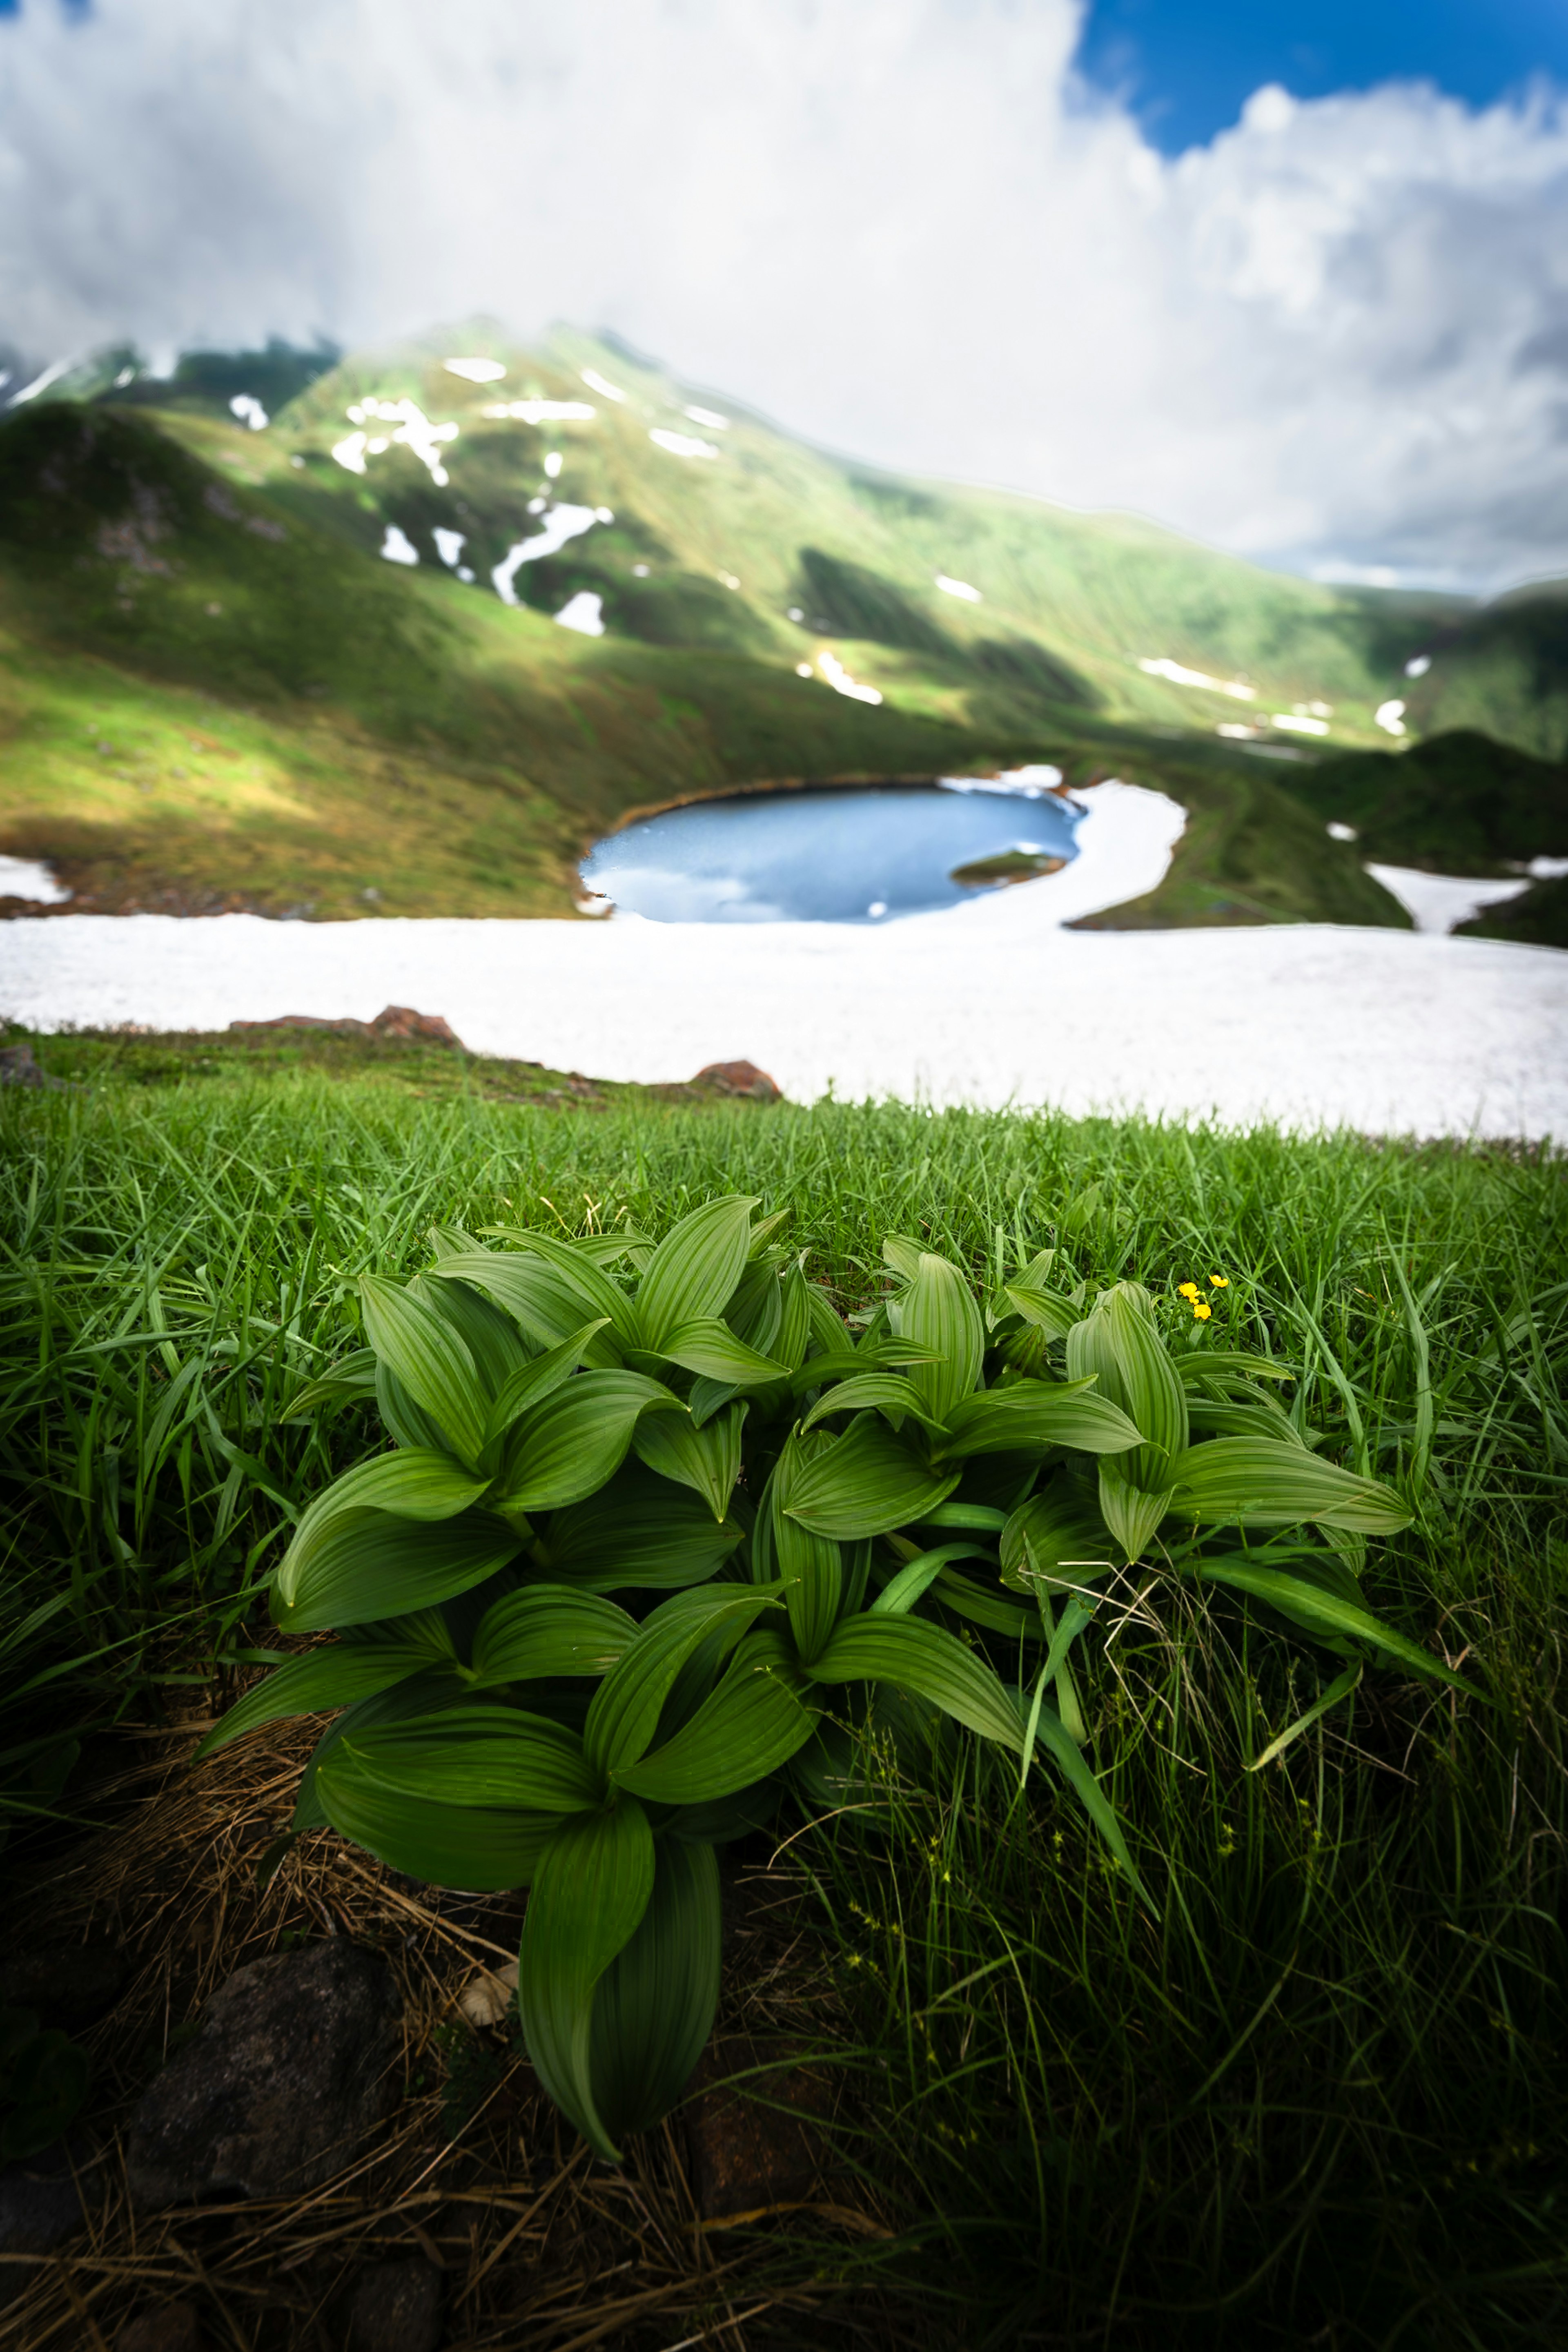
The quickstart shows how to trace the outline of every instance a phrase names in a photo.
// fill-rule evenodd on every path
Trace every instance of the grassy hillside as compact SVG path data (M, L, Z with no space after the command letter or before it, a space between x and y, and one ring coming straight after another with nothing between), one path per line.
M1328 760L1283 772L1287 791L1324 823L1333 820L1355 827L1359 854L1374 860L1458 875L1510 875L1537 856L1568 856L1568 767L1538 759L1469 730L1458 730L1431 738L1401 753L1363 753Z
M1423 736L1448 730L1479 730L1548 761L1568 762L1568 580L1521 588L1470 614L1456 614L1431 631L1415 658L1427 657L1430 666L1420 677L1399 688L1407 703L1407 723Z
M1456 599L1369 596L1267 573L1127 518L1079 516L1003 494L903 482L810 450L754 416L718 409L624 351L565 332L533 355L473 326L386 354L193 354L166 383L96 369L0 426L0 850L53 859L82 908L252 908L308 915L567 912L581 852L631 811L743 782L930 775L1049 758L1078 781L1117 772L1172 792L1193 819L1166 887L1113 923L1406 919L1301 809L1288 784L1309 772L1258 752L1321 746L1270 722L1300 717L1345 744L1385 742L1370 719L1414 649L1464 612ZM1251 699L1142 669L1156 658L1251 690ZM601 636L553 625L572 598L597 600ZM488 358L505 375L477 385L445 367L448 356ZM237 388L270 408L259 431L229 413ZM833 690L832 677L874 688L880 704ZM512 559L544 533L549 553Z
M152 2072L232 1968L338 1927L390 1949L411 1985L409 2089L367 2157L322 2189L131 2216L120 2196L16 2282L9 2341L40 2347L106 2340L177 2291L214 2342L320 2345L315 2315L346 2264L410 2252L409 2214L441 2253L458 2333L481 2345L679 2344L734 2312L733 2340L852 2352L1070 2345L1140 2352L1490 2352L1561 2343L1568 2268L1561 2221L1568 2089L1562 1938L1568 1815L1563 1725L1568 1200L1559 1158L1500 1147L1432 1147L842 1104L563 1113L280 1069L264 1084L246 1050L209 1077L170 1054L169 1082L0 1098L0 1282L13 1345L0 1375L2 1770L12 1948L104 1942L124 1956L126 1990L95 2026L88 2127L108 2152ZM515 1914L453 1903L436 1922L323 1830L257 1890L313 1729L191 1771L197 1729L252 1671L282 1527L378 1435L357 1408L321 1429L283 1418L300 1385L359 1344L354 1279L424 1265L430 1224L665 1232L685 1207L737 1186L787 1214L779 1234L844 1310L877 1298L882 1237L914 1232L976 1274L1047 1243L1091 1286L1140 1279L1186 1324L1176 1284L1227 1275L1208 1342L1272 1356L1293 1424L1324 1455L1395 1481L1416 1517L1362 1567L1369 1606L1459 1669L1475 1696L1441 1695L1388 1659L1311 1642L1197 1580L1184 1552L1111 1585L1073 1654L1090 1747L1158 1909L1135 1906L1046 1767L988 1766L969 1740L868 1748L862 1801L734 1847L725 2029L789 2039L843 2087L827 2200L722 2231L695 2230L674 2137L642 2140L625 2194L541 2113L499 2034L477 2046L451 2021L464 1980L516 1937ZM459 2062L489 2047L488 2105L459 2105ZM73 1040L46 1039L39 1058L99 1078ZM68 1814L65 1856L37 1807Z
M1468 936L1492 938L1520 944L1568 949L1568 878L1557 877L1537 881L1521 896L1487 910L1481 917L1458 928Z

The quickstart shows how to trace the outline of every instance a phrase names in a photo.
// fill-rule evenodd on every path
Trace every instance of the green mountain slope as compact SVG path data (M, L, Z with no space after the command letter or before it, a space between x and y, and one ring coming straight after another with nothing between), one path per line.
M1407 723L1423 736L1455 729L1479 730L1547 761L1568 761L1568 580L1518 589L1469 614L1454 616L1432 631L1416 656L1430 666L1401 690L1407 701Z
M1319 818L1354 826L1361 854L1373 860L1457 875L1489 877L1517 873L1534 857L1568 856L1568 767L1539 759L1469 730L1434 736L1402 753L1370 752L1329 759L1286 774L1287 789Z
M1406 920L1289 789L1312 770L1259 754L1385 741L1371 719L1416 648L1466 621L1460 601L1336 591L1258 570L1128 518L1080 516L1004 494L903 481L821 454L605 342L562 332L531 355L476 327L381 354L195 354L165 383L104 362L34 404L0 420L0 849L55 860L84 905L253 906L270 912L564 912L582 850L632 810L743 782L965 772L1049 758L1077 782L1113 772L1169 789L1192 816L1167 882L1126 921ZM446 366L454 356L505 371L479 383ZM256 430L230 412L246 394L270 419ZM604 634L555 625L566 608Z

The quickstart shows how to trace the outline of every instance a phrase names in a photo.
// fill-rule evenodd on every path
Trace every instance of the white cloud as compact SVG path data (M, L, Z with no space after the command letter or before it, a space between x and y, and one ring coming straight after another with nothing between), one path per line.
M821 441L892 465L1006 483L1079 504L1130 505L1217 542L1343 574L1498 579L1568 565L1568 115L1546 95L1478 113L1416 85L1304 104L1260 90L1231 131L1173 162L1152 151L1125 112L1074 82L1075 0L862 0L850 11L816 0L472 1L444 16L408 0L99 0L87 17L26 0L0 24L0 321L37 365L123 333L150 348L326 332L357 342L501 310L526 333L558 317L602 323Z

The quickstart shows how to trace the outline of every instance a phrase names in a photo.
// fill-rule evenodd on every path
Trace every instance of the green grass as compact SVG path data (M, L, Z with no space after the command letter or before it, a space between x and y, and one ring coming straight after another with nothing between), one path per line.
M927 1759L873 1755L862 1806L799 1840L847 2021L825 2037L852 2091L858 2154L889 2199L899 2234L857 2260L925 2308L933 2340L958 2345L1266 2346L1481 2352L1559 2339L1568 2320L1563 1702L1568 1214L1559 1160L1535 1152L1281 1137L826 1104L806 1112L615 1104L592 1114L497 1103L448 1058L443 1092L277 1064L269 1077L210 1043L195 1056L70 1093L0 1098L3 1216L4 1733L13 1818L47 1801L71 1732L149 1707L212 1654L245 1641L284 1517L364 1442L351 1418L324 1434L277 1420L298 1380L350 1343L356 1276L420 1265L431 1220L508 1218L574 1232L627 1213L655 1234L711 1192L741 1188L790 1212L790 1234L847 1303L875 1292L882 1234L916 1230L981 1271L1001 1228L1042 1241L1061 1223L1094 1278L1228 1276L1231 1329L1301 1364L1306 1412L1333 1457L1394 1479L1418 1507L1417 1524L1369 1562L1369 1602L1463 1668L1490 1704L1433 1695L1383 1669L1260 1772L1246 1769L1339 1665L1151 1578L1115 1597L1124 1619L1084 1680L1094 1748L1161 1911L1139 1912L1065 1803L960 1742ZM89 1076L91 1041L59 1041L40 1053Z

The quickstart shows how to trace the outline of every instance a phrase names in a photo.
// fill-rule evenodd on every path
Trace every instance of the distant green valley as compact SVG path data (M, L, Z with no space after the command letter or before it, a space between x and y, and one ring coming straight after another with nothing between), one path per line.
M582 851L632 811L745 784L972 773L1046 760L1078 784L1113 773L1169 792L1190 815L1167 880L1146 900L1098 920L1145 924L1408 919L1363 868L1364 855L1431 863L1419 823L1372 814L1378 776L1416 782L1416 749L1459 730L1443 791L1491 793L1496 761L1514 759L1507 862L1561 854L1562 762L1568 749L1568 587L1477 604L1454 597L1333 588L1263 571L1125 516L1079 515L1016 495L904 479L825 454L612 343L562 331L530 352L474 324L383 352L194 354L158 381L116 352L0 415L0 853L51 861L85 908L314 914L566 914ZM1334 773L1375 750L1353 824Z

